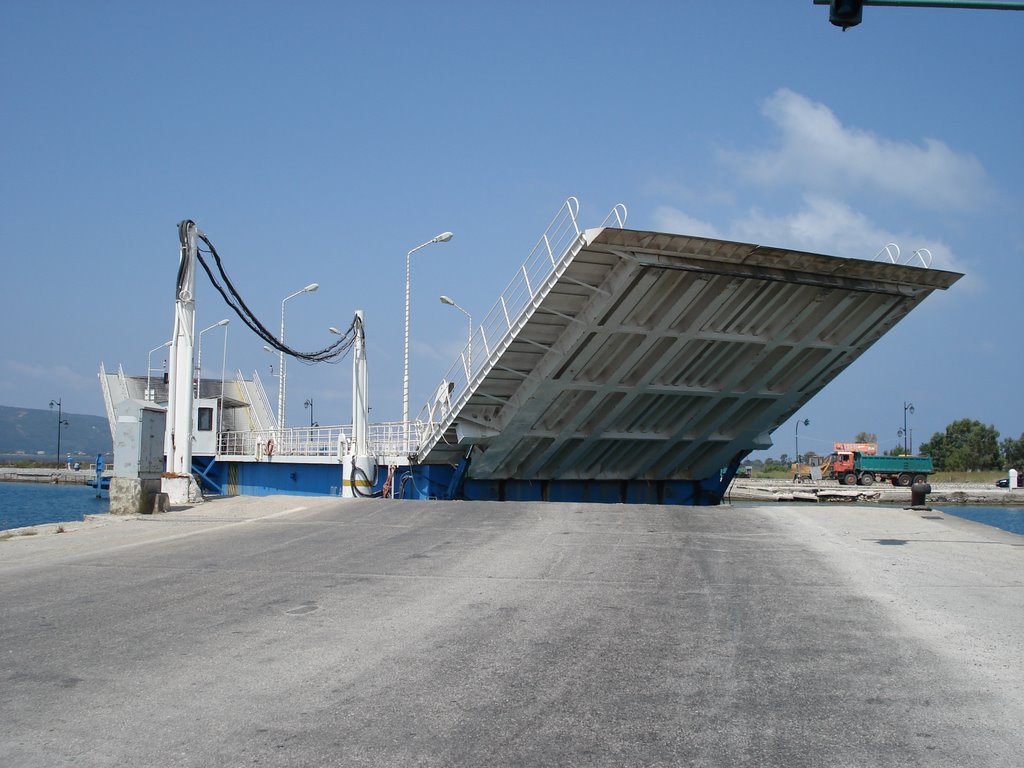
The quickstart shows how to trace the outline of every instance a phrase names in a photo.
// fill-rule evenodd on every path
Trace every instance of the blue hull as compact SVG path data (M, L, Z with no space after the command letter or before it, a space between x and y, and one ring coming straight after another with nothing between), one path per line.
M733 472L726 470L712 478L693 480L479 480L465 478L465 466L435 465L419 465L412 467L398 467L394 477L394 498L437 500L580 502L704 506L720 504ZM289 463L282 461L232 463L197 457L194 470L205 490L220 495L241 495L262 496L278 494L293 495L340 496L343 480L340 465ZM384 488L387 472L382 468L372 480L372 496L380 496Z

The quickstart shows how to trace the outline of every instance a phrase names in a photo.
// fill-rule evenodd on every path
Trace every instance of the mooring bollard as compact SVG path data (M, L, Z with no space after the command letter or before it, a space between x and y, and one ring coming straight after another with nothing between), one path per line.
M916 510L930 510L926 503L926 497L932 490L930 484L926 483L916 483L911 488L911 507Z

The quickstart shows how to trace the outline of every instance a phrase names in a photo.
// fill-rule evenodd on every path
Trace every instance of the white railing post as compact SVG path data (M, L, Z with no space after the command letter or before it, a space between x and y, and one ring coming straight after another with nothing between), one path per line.
M421 447L429 447L439 438L442 427L450 421L450 414L456 404L461 407L472 394L468 387L477 379L474 375L478 370L485 374L494 361L493 357L501 352L526 321L584 243L583 233L578 222L579 200L571 196L562 205L513 278L501 293L491 310L477 326L485 352L484 360L477 364L468 365L464 354L461 360L454 361L443 380L445 387L449 382L457 383L462 368L466 376L466 385L458 391L452 391L452 408L436 424L433 415L435 402L427 402L420 414L427 414L425 421L428 429L422 433ZM628 213L624 205L618 203L606 217L603 227L613 220L622 229ZM488 339L488 331L493 333Z

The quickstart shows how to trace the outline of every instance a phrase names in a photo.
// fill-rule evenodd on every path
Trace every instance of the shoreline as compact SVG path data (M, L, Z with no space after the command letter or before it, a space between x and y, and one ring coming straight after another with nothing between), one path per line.
M730 506L739 501L743 507L749 502L785 505L790 504L837 507L847 505L911 508L911 489L884 485L866 486L843 486L834 481L794 483L784 479L736 479L730 485L719 506ZM976 483L932 483L933 490L926 497L923 509L938 506L1013 508L1024 507L1024 489L1009 490ZM33 468L29 469L0 469L0 482L54 485L58 484L87 486L95 474L82 470ZM152 515L113 515L103 513L87 515L84 520L53 521L0 529L3 539L52 531L60 527L62 532L113 520L160 517ZM262 497L233 496L207 499L231 498L256 501ZM295 496L288 498L307 499L312 497ZM612 508L633 505L607 505ZM193 508L189 505L175 509ZM324 496L324 499L340 498Z
M735 478L723 497L723 504L733 500L783 503L804 502L831 504L887 504L910 506L912 489L880 484L870 486L844 486L835 481L809 481L798 483L783 479L765 479ZM949 505L1009 507L1024 506L1024 489L1007 489L976 483L930 483L932 490L926 496L925 505Z

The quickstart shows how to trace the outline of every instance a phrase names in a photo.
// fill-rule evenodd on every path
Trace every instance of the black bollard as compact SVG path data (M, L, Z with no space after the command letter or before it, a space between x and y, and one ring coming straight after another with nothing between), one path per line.
M930 484L926 483L915 483L911 489L911 508L917 510L929 511L930 509L926 503L926 495L932 491Z

